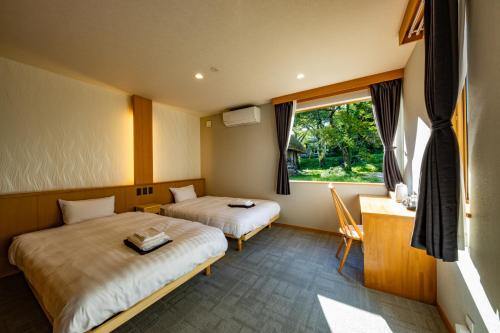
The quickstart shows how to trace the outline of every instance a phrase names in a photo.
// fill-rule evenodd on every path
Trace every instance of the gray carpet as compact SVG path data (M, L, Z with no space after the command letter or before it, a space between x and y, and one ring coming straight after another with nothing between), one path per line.
M338 261L334 255L340 238L331 235L275 226L271 230L266 229L246 243L243 252L235 252L235 242L230 242L231 248L223 259L214 265L211 278L200 274L119 328L117 332L318 332L447 332L435 307L365 288L362 284L362 253L358 245L352 251L341 275L336 272ZM0 332L51 332L51 327L20 273L0 280Z

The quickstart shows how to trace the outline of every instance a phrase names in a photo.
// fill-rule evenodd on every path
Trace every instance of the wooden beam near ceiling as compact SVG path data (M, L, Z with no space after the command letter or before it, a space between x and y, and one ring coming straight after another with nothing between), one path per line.
M422 39L424 35L423 21L424 19L424 6L425 0L409 0L401 25L399 33L399 41L400 45Z
M271 100L272 104L279 104L295 100L299 102L333 96L369 88L370 85L382 82L403 78L404 74L404 68L399 69L355 79L325 86L303 91L290 94L274 98Z
M152 184L153 180L153 145L152 122L152 101L148 99L135 95L132 97L134 137L134 185Z

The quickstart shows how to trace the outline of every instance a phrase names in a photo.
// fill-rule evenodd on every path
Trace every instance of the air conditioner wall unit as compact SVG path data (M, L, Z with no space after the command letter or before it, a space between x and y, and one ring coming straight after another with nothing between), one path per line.
M260 108L256 106L249 107L235 110L222 113L223 122L226 127L231 127L238 126L255 124L260 123Z

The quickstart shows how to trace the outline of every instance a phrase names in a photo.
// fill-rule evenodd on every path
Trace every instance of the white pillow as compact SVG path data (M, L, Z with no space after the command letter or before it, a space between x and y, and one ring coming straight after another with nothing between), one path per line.
M109 216L114 214L115 195L108 197L95 199L72 201L68 201L60 199L58 200L63 216L63 220L65 224L72 224L96 218Z
M175 202L178 203L186 200L193 199L197 198L197 196L193 185L183 187L179 188L169 188L172 193L174 197Z

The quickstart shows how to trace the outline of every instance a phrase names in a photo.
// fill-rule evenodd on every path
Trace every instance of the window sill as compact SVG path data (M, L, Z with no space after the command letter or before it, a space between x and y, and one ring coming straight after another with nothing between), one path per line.
M290 180L290 183L308 183L323 184L327 184L346 185L360 185L367 186L365 185L372 186L385 186L384 183L378 183L358 182L348 182L328 181L322 181L302 180Z

